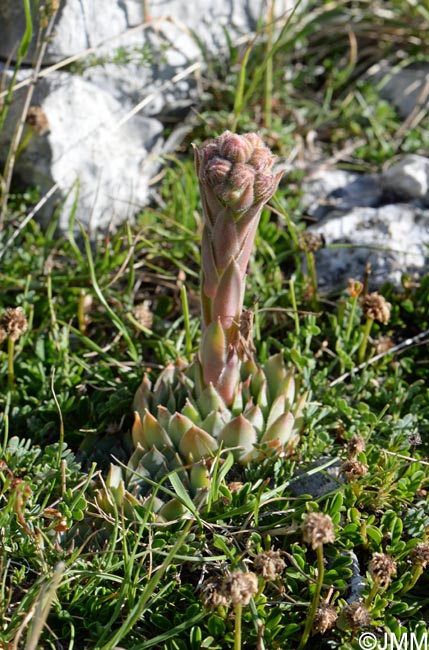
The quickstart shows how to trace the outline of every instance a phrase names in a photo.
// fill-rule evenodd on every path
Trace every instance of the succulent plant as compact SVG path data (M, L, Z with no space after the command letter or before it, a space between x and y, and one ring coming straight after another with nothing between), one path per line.
M202 333L199 353L190 365L180 360L165 367L153 385L145 375L133 401L135 418L132 433L134 448L125 477L128 493L124 488L122 474L113 467L106 481L113 495L150 498L152 508L166 521L182 514L184 509L176 498L163 500L163 490L156 487L172 472L176 473L192 499L198 503L202 502L209 486L213 458L230 449L236 462L243 465L272 454L289 454L296 445L303 422L303 410L308 395L296 396L297 388L293 374L285 368L282 352L274 355L263 365L256 363L251 347L242 343L243 303L246 272L261 211L276 190L281 174L274 174L272 169L275 158L256 133L239 136L228 132L195 149L195 164L200 187L204 217L202 239L201 303L202 313Z

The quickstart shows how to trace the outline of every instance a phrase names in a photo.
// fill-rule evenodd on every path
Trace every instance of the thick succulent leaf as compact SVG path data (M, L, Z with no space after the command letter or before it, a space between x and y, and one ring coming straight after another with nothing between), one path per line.
M266 420L266 429L270 428L275 421L283 414L288 410L286 407L286 402L285 395L281 394L272 402L270 410Z
M285 395L286 409L291 409L294 402L295 394L295 381L293 373L294 372L288 371L284 379L281 383L279 387L279 395Z
M252 424L256 431L259 437L261 435L265 427L265 420L261 408L257 405L252 405L244 411L244 415L247 420Z
M201 394L197 400L197 405L201 414L202 418L205 418L208 414L214 410L226 410L226 406L223 400L216 389L211 382L204 390Z
M220 274L227 268L231 260L236 257L240 249L240 243L237 236L236 228L232 214L226 207L217 213L215 222L212 233L212 243L216 267Z
M262 369L258 367L251 377L251 382L250 387L251 393L255 401L256 401L260 392L262 387L266 384L266 378L264 373Z
M282 445L286 445L292 434L295 420L293 415L289 412L281 414L277 419L265 432L260 441L261 444L270 442L276 440Z
M208 228L206 226L203 230L202 239L201 255L202 273L202 289L203 295L213 299L215 295L219 281L219 275L213 254L213 248L211 239L211 235Z
M187 431L180 442L179 451L181 455L187 463L192 462L197 462L203 458L210 456L212 452L216 451L218 447L217 441L209 434L198 426L195 425Z
M239 375L240 363L235 349L230 345L226 362L216 384L217 389L227 406L230 406L234 400L239 382Z
M167 474L169 470L165 457L154 445L141 459L140 462L141 467L149 471L151 479L155 481L159 480Z
M186 515L190 516L191 513L189 511L178 499L171 499L160 508L157 513L158 517L163 521L167 522L179 519Z
M253 448L257 441L257 434L255 429L251 423L241 414L230 421L224 428L218 437L219 443L223 443L223 448L233 448L232 452L234 459L244 464L246 463L249 456L253 451Z
M198 490L205 488L209 488L210 484L210 472L208 468L208 465L205 459L203 459L197 463L193 463L190 472L190 481L193 494L194 496Z
M216 321L209 324L203 334L200 349L201 364L203 369L204 380L206 385L212 383L216 386L219 377L225 365L227 349L224 330L219 322Z
M190 418L185 415L176 412L171 418L168 427L168 433L172 441L177 449L179 448L180 442L184 434L193 426L194 422Z
M203 420L201 424L201 428L206 431L215 438L217 437L227 423L231 418L231 414L229 410L223 410L219 411L213 411Z
M158 422L165 431L167 431L171 417L171 412L163 405L158 405L157 407L157 411L156 418Z
M233 394L233 399L230 406L230 409L233 415L237 415L243 412L244 403L243 398L243 389L240 381L236 386L236 388Z
M243 277L237 264L233 258L230 263L222 274L213 300L212 309L212 317L213 321L219 321L224 329L229 330L235 321L237 328L242 306L243 282Z
M264 415L267 416L269 410L270 404L268 392L268 386L266 381L264 381L261 386L255 400L257 404L261 409Z
M295 406L294 412L295 422L295 431L300 432L304 424L304 410L307 403L309 393L307 391L301 395L297 402Z
M121 467L117 466L118 465L111 464L105 481L106 485L109 489L116 489L123 485L123 479Z
M146 409L142 422L142 440L139 440L143 447L147 449L147 450L154 446L161 450L165 446L172 446L172 441L165 430L151 413Z
M198 424L200 422L201 418L200 414L195 404L188 398L187 398L184 406L181 413L191 420L194 424Z
M126 491L121 468L118 466L111 464L108 474L106 478L106 487L111 496L113 497L114 501L118 507L121 507L123 504Z
M133 402L133 410L138 412L143 413L145 409L150 409L151 383L147 375L144 375L141 383L135 394Z
M283 353L279 352L268 359L264 365L264 372L267 379L270 399L272 402L278 395L279 388L286 376L286 369L285 367Z
M134 422L132 428L131 435L132 433L132 439L134 447L137 447L138 444L145 445L145 440L143 434L142 422L139 411L134 411Z

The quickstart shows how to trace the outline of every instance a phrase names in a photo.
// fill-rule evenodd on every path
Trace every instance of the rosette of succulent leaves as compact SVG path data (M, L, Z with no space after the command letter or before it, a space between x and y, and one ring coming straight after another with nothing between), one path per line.
M262 209L275 193L282 173L273 173L275 157L256 132L240 136L227 131L195 150L195 165L202 199L203 219L201 266L201 341L198 353L191 364L179 360L165 366L153 386L146 374L134 398L133 452L126 471L113 464L106 480L110 495L103 490L98 492L99 505L109 510L111 495L121 503L148 503L159 521L170 521L186 514L187 507L168 487L168 477L176 476L197 507L203 506L210 484L214 465L231 453L235 462L244 465L260 460L268 455L289 454L296 447L303 424L303 411L308 395L296 395L296 383L292 373L286 369L282 353L277 353L260 366L254 358L253 345L242 335L245 322L243 307L246 272Z

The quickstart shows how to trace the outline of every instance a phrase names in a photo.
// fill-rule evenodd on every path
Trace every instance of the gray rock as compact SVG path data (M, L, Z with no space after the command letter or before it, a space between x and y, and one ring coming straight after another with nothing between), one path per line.
M402 118L406 118L415 110L426 110L429 104L429 65L422 65L418 67L410 67L399 69L392 68L385 59L372 67L368 73L373 82L378 87L381 97L388 101L395 107Z
M334 211L309 230L323 235L329 248L319 249L316 254L316 262L319 284L322 289L331 289L347 286L349 278L362 279L366 264L371 263L371 284L377 287L388 281L399 286L403 272L422 272L427 265L427 244L429 240L429 211L404 204L391 204L375 208L357 207L345 212Z
M300 469L298 476L294 477L288 488L295 496L310 495L315 499L325 495L334 490L343 482L342 478L339 474L339 469L341 465L341 460L337 458L323 457L305 467Z
M254 31L260 19L266 16L266 0L201 0L195 3L184 0L151 0L147 3L150 16L144 16L144 0L66 0L62 0L55 27L56 38L49 43L45 63L52 63L76 54L88 48L100 48L99 53L104 54L126 44L141 45L144 41L144 29L136 28L145 22L152 23L154 29L163 32L172 47L192 58L203 55L193 35L194 33L208 51L215 52L227 44L225 29L232 38ZM0 4L0 57L7 58L20 41L25 28L23 3L15 0L3 0ZM287 15L295 4L295 0L277 0L275 8L277 16ZM26 61L31 62L34 54L33 48Z
M123 114L123 107L112 95L76 75L57 72L38 84L33 103L39 105L47 121L48 129L44 133L33 132L25 148L17 159L16 172L28 184L38 184L44 193L55 183L59 183L60 193L66 202L61 212L60 228L67 230L72 210L76 210L76 216L86 227L90 226L92 230L107 229L110 224L117 225L133 214L148 201L148 183L156 167L156 153L162 145L162 125L158 120L138 115L118 129L117 125ZM11 108L6 127L0 135L0 150L5 150L20 109L23 93L18 93Z
M317 220L321 219L334 209L348 210L355 206L372 207L380 203L382 192L376 176L360 174L334 169L323 170L319 169L302 183L302 188L304 195L304 208L306 213Z
M203 0L195 4L184 0L107 0L61 0L55 24L55 37L49 40L44 66L75 55L80 67L67 73L42 71L46 76L40 81L32 103L39 105L49 124L49 130L42 134L34 133L20 155L15 169L29 185L38 184L44 193L56 182L59 186L59 195L66 200L60 223L62 230L67 229L72 208L83 225L92 224L92 230L104 229L131 216L148 201L148 181L157 168L160 153L168 153L185 133L181 126L164 145L160 118L173 113L183 115L199 96L200 90L194 75L185 71L191 66L194 70L201 66L207 52L219 56L221 47L227 49L227 31L230 38L251 33L266 14L266 0ZM1 0L0 5L0 57L13 59L25 28L23 3L15 0ZM0 137L0 158L7 149L23 95L16 94L7 125ZM276 0L276 16L286 16L295 5L295 0ZM32 71L23 68L18 75L21 82ZM25 59L28 64L33 61L34 47ZM72 185L79 189L77 202L75 191L70 192ZM39 30L36 15L35 34ZM146 4L151 16L145 15Z
M419 155L414 154L410 154L401 159L400 161L383 171L380 177L380 184L385 194L391 198L398 198L401 200L418 200L427 205L429 204L429 159Z

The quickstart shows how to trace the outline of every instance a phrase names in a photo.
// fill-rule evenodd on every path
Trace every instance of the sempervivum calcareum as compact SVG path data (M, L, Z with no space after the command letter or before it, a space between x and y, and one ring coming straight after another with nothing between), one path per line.
M243 465L269 454L290 453L296 444L302 424L302 413L306 400L306 394L296 399L296 384L291 372L286 371L281 353L272 357L262 366L255 362L251 347L244 345L240 324L242 316L246 272L261 211L276 190L281 174L274 174L272 170L275 158L256 133L240 136L227 132L195 150L195 164L202 198L203 214L201 289L202 334L199 352L193 363L188 365L180 361L168 365L161 373L153 387L145 375L134 401L135 420L132 433L135 450L130 460L127 481L129 489L136 495L148 494L169 472L176 472L192 497L200 502L209 483L213 458L225 449L231 449L235 460ZM160 516L168 519L181 513L180 504L174 499L161 507ZM157 490L158 497L162 497L162 490ZM119 475L115 470L115 484Z

